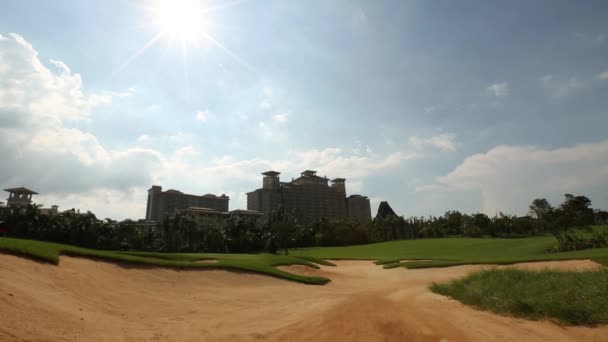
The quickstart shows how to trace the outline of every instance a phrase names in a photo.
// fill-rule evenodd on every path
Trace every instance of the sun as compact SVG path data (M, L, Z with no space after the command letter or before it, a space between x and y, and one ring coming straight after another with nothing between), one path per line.
M240 65L257 74L256 70L244 60L214 37L211 32L211 21L209 15L213 12L229 8L240 4L247 0L225 0L213 6L203 7L201 3L205 0L145 0L146 4L140 7L146 14L146 19L140 23L139 27L146 28L152 27L157 33L125 61L114 73L118 73L125 69L128 65L150 48L156 45L161 41L177 42L182 54L185 71L187 67L189 48L201 48L206 42L220 49ZM174 44L170 44L166 47L175 46Z
M187 43L195 43L199 42L204 38L207 28L207 23L200 0L159 0L153 9L154 23L158 28L161 34L172 40L176 40Z

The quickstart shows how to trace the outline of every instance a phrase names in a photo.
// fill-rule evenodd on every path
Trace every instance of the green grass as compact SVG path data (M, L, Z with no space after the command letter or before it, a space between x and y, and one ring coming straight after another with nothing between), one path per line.
M414 268L441 267L469 264L511 264L520 262L579 259L591 259L597 262L608 266L608 248L591 249L571 252L553 253L547 253L546 250L556 244L555 238L551 236L539 236L537 237L510 239L488 238L445 238L395 241L373 244L342 247L321 247L297 249L292 251L292 255L303 256L310 256L322 259L338 259L378 260L375 262L387 268L399 267ZM403 262L403 260L417 260L428 259L433 261L413 261ZM608 229L608 225L594 228L597 229Z
M537 320L542 319L550 319L564 324L581 325L595 325L608 323L608 270L580 272L540 271L527 271L515 269L493 269L479 272L446 284L434 284L431 288L434 292L451 297L463 303L483 310L487 310L500 314Z
M268 254L242 254L172 253L119 252L94 250L67 245L38 241L7 238L0 238L0 251L18 255L58 265L60 255L79 256L109 261L142 265L190 269L223 269L255 273L266 275L307 284L322 285L331 280L323 277L313 277L298 275L283 271L273 267L281 265L304 265L315 268L320 268L315 263L324 263L320 260L308 257L302 258L298 257ZM217 262L209 263L196 262L209 259L217 260Z
M75 255L108 260L169 267L230 269L264 274L310 284L324 284L328 282L328 278L301 276L279 270L274 266L298 264L317 268L316 264L334 265L324 259L345 259L374 260L385 268L403 267L414 268L442 267L469 264L511 264L520 262L581 259L590 259L608 266L608 248L594 249L561 253L550 253L544 252L555 244L555 240L551 235L527 238L511 239L477 238L448 238L392 241L383 243L343 247L325 247L293 249L290 256L266 254L213 254L201 253L185 254L101 251L65 245L36 241L0 238L0 250L22 255L57 264L61 254ZM216 259L215 263L201 263L197 260ZM608 226L598 226L593 229L608 229Z

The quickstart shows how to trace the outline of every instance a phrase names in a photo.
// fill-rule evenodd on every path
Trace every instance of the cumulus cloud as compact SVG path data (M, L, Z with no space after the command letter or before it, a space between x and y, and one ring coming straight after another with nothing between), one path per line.
M56 60L51 63L60 71L56 74L43 65L38 58L38 53L20 35L10 34L8 38L0 41L0 104L4 116L17 116L22 117L30 124L37 124L37 122L52 122L56 124L61 121L76 120L82 119L88 116L91 105L89 98L83 94L80 75L71 73L68 67Z
M203 123L207 123L211 118L212 117L212 113L208 110L198 110L200 111L196 111L195 115L197 120Z
M133 145L109 149L95 134L83 130L73 123L90 119L90 112L98 105L112 105L112 98L121 97L110 91L88 94L84 92L81 77L62 62L54 61L46 65L39 59L37 51L19 35L10 35L0 40L0 157L3 161L0 170L0 185L7 187L24 185L39 191L38 202L46 205L59 204L63 209L74 207L95 212L101 217L124 218L140 218L144 215L146 191L151 184L159 184L168 188L175 187L191 193L234 193L235 197L231 199L231 208L242 208L246 206L242 196L233 191L251 190L260 184L260 172L270 169L280 170L286 177L298 175L303 169L315 169L328 176L349 178L356 190L361 188L364 177L372 173L395 167L417 155L398 151L384 155L372 155L370 149L355 155L339 148L331 148L289 152L275 160L257 158L243 159L227 156L211 160L203 159L203 155L197 148L193 133L178 132L170 136L157 136L153 139L146 134L139 135ZM260 122L260 128L274 135L277 126L287 121L288 115L280 113L266 123ZM149 147L161 143L167 152L162 153ZM206 119L210 116L202 110L201 115Z
M493 84L487 87L486 90L489 93L497 97L502 97L508 95L509 91L509 88L508 83L504 82L503 83L499 83Z
M151 177L147 170L157 167L160 157L157 152L139 148L130 148L122 150L110 150L104 147L93 134L68 126L72 123L88 119L91 109L98 105L111 102L112 93L106 93L85 95L80 75L72 73L69 67L60 61L52 60L49 68L39 60L37 51L20 35L11 34L0 42L0 128L0 157L3 161L3 166L0 170L0 178L5 186L27 185L46 193L62 194L92 191L99 188L114 189L118 190L148 183Z
M451 133L443 133L437 135L426 138L422 138L414 136L409 139L410 144L411 144L418 148L421 148L425 146L431 146L445 152L452 152L457 150L456 138L455 134Z
M571 147L552 149L546 149L535 146L497 146L486 153L471 155L452 171L446 175L438 178L435 183L417 187L419 191L479 190L483 197L484 212L491 214L502 211L524 214L532 199L540 197L560 196L564 193L577 193L591 188L608 184L608 139L595 143L579 144Z

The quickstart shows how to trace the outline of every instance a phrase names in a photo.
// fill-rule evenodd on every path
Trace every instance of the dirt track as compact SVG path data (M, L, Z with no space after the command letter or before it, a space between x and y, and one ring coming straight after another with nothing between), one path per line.
M219 271L181 271L151 268L127 268L113 264L63 256L58 267L39 263L8 255L0 255L0 341L24 340L33 341L248 341L252 340L295 341L608 341L608 328L562 327L549 322L536 322L504 317L475 310L430 292L427 286L434 281L445 281L462 276L484 266L462 266L449 268L413 270L399 269L385 270L368 261L338 261L336 267L323 267L321 271L299 266L283 268L293 272L329 276L333 282L324 286L304 285L263 276ZM525 268L553 267L583 270L599 266L589 261L567 261L561 262L522 264Z

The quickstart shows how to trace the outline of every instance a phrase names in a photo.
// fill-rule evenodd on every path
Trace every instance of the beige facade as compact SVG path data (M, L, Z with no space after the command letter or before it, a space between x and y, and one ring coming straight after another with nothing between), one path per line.
M304 222L314 222L323 218L334 219L344 219L349 217L346 197L345 178L337 178L330 181L327 177L316 176L316 171L308 170L301 173L300 177L290 182L280 182L279 177L280 173L275 171L263 172L263 184L261 188L247 194L247 209L258 211L267 217L275 210L282 206L286 211L293 212ZM371 209L367 208L363 213L356 212L363 204L357 202L358 206L353 207L353 213L358 219L362 219L367 214L368 219L371 219Z
M176 211L187 215L197 223L203 225L210 225L221 224L230 218L249 218L255 221L259 221L262 217L262 213L256 211L246 210L235 210L228 212L222 212L207 208L190 207L185 209L180 209Z
M146 221L160 221L165 214L172 214L179 210L183 210L189 208L202 208L214 210L218 212L228 212L229 204L229 197L224 195L218 196L210 194L199 196L195 195L185 194L177 190L172 190L163 191L161 186L153 185L148 191L148 196L146 214Z

